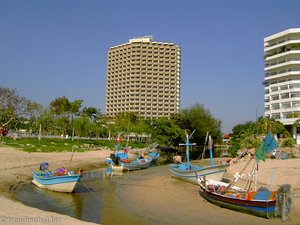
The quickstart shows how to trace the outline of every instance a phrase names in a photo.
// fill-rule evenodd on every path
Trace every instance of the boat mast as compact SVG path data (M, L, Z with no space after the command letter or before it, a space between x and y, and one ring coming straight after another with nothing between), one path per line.
M209 140L210 150L210 164L211 168L213 165L213 160L212 147L212 141L213 143L211 136L209 136Z
M186 134L186 143L184 144L179 144L180 146L184 146L185 144L186 148L186 157L187 169L190 169L190 165L189 152L189 147L193 145L195 145L195 143L189 143L189 140L195 131L195 129L189 137L188 131L187 129Z

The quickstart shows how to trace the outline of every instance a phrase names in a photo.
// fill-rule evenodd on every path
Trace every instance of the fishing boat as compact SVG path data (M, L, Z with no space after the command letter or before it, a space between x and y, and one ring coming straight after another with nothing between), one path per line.
M291 185L281 185L277 191L272 191L261 189L262 190L248 192L248 191L238 187L232 186L228 188L229 184L222 182L209 179L204 181L203 178L198 177L198 180L200 188L200 195L210 202L223 207L255 215L262 217L269 218L276 216L278 214L282 214L282 208L286 208L283 210L288 210L291 200Z
M48 171L44 169L45 170L36 171L32 172L32 174L33 178L32 183L36 185L37 187L47 189L52 191L61 192L73 192L76 186L76 185L80 180L82 176L81 174L77 174L72 171L62 175L57 175L57 171ZM41 163L45 165L47 165L47 163L46 163ZM42 167L43 167L41 164L40 169Z
M281 216L284 221L291 208L292 202L291 185L287 184L282 184L277 191L272 191L271 184L269 190L262 187L257 190L257 170L258 166L254 166L248 181L245 188L235 186L236 183L241 176L240 174L236 174L234 180L229 183L226 183L218 181L201 176L197 177L197 180L200 187L200 194L207 200L219 206L267 218L270 218L276 216ZM269 132L265 139L262 141L255 154L256 164L261 160L265 160L265 153L267 153L278 147L278 145L271 132ZM242 172L248 167L250 163L254 158L254 156L252 156L241 171ZM251 184L254 183L255 185L254 189L251 189Z
M150 152L146 154L147 157L152 159L152 163L153 162L157 161L160 156L160 153L156 151L152 151L154 152Z
M108 158L106 161L109 164L113 171L131 171L136 170L145 169L149 168L152 161L152 159L150 158L136 159L130 162L121 162L121 161L117 163L113 161L114 160Z
M152 162L156 162L160 156L160 154L157 150L158 145L156 143L152 143L154 144L148 145L146 157L151 158L152 158Z
M221 180L229 165L228 163L213 164L212 153L212 141L210 141L210 165L205 166L193 165L190 164L189 155L189 147L194 144L189 142L190 137L188 133L186 135L186 143L184 144L179 144L181 145L185 145L186 147L186 163L178 163L170 164L169 166L169 170L171 173L171 177L197 185L198 184L197 180L197 176L205 176L208 178L216 180Z
M120 152L120 151L122 147L121 148L120 144L116 144L118 145L115 145L115 151L114 156L112 156L114 154L111 154L111 158L112 157L115 157L122 161L127 161L129 159L128 154L128 150L127 148L123 149L123 152Z

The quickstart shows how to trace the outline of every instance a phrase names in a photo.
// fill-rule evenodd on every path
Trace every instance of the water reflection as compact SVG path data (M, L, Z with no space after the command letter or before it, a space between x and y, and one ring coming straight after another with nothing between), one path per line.
M105 168L85 172L82 180L75 189L75 193L63 193L48 191L50 190L41 189L31 184L25 184L17 189L15 192L17 199L27 205L47 211L58 212L56 213L65 214L78 219L97 223L101 223L101 217L102 206L105 205L105 201L109 201L108 197L103 198L103 195L113 194L113 182L110 182L105 176ZM112 174L111 177L116 176L116 174Z

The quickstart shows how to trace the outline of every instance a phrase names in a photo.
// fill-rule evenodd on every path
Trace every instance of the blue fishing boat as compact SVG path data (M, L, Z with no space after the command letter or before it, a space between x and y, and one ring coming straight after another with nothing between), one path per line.
M147 149L146 153L147 151L146 157L151 158L152 158L152 162L156 162L160 156L160 154L157 150L158 145L155 143L148 145Z
M122 150L124 151L122 152L120 152L120 151L122 147L121 148L120 144L116 145L115 146L115 151L114 155L117 159L117 156L119 160L124 161L125 159L125 161L129 159L128 154L128 150L126 148ZM112 153L111 156L112 158Z
M160 153L155 151L151 152L150 152L145 155L153 160L151 161L153 162L157 161L160 156Z
M190 163L189 154L189 147L196 144L192 144L189 141L190 138L188 132L186 135L186 143L184 144L179 144L181 145L185 145L186 147L186 163L178 163L170 164L169 166L169 170L171 173L171 177L184 181L194 184L198 184L196 174L199 176L205 176L208 178L216 180L221 180L229 165L228 163L224 163L215 165L213 164L212 153L212 141L210 141L210 165L206 166L191 165Z
M130 162L123 162L119 161L118 163L113 161L113 160L108 158L106 161L111 167L113 171L131 171L136 170L145 169L149 168L152 161L152 159L150 158L142 158L136 159Z
M82 176L81 174L77 174L72 171L65 174L60 174L58 175L57 171L47 171L48 168L48 164L49 163L42 163L40 168L46 168L42 166L45 165L47 169L42 170L40 171L36 171L32 172L33 179L32 182L34 184L40 188L48 189L49 190L59 192L73 192L76 186L76 185L80 180Z

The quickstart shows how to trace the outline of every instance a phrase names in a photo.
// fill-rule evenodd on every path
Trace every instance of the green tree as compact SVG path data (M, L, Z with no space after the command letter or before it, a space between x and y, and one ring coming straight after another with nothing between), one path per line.
M56 126L59 127L59 128L63 135L70 134L72 133L73 123L74 118L79 115L79 113L83 100L78 99L72 102L68 101L70 100L64 96L55 99L51 102L50 103L50 111L56 116L55 121Z
M92 121L96 118L100 118L101 116L101 110L94 107L85 107L82 111L82 115L85 116L89 117Z
M127 140L129 140L129 136L131 132L133 132L135 125L138 120L138 117L136 113L132 112L123 112L118 114L117 114L115 118L115 127L119 132L126 136L127 136Z
M174 123L169 119L165 117L162 117L151 121L150 120L148 126L150 127L151 133L152 141L157 143L162 146L168 146L166 147L174 146L178 146L180 142L184 141L185 139L185 130L182 129Z
M268 133L269 130L271 130L273 134L287 134L284 126L281 122L276 120L273 118L266 118L260 117L257 122L254 123L253 132L255 132L257 134L264 134Z
M35 105L37 105L37 104L29 100L24 97L22 97L18 94L17 90L8 88L0 87L0 130L4 127L9 127L18 129L18 128L17 124L21 121L20 119L21 117L28 118L31 112Z
M267 134L269 130L271 130L273 134L283 134L289 138L289 134L282 123L272 118L270 119L261 117L256 121L258 122L252 122L250 121L243 124L239 124L235 126L232 130L233 132L231 141L232 145L230 149L231 154L234 158L236 155L238 150L245 148L249 149L252 148L257 148L261 141L261 137Z
M57 98L50 102L50 108L51 112L57 115L64 115L71 110L71 105L69 100L64 96L62 97Z
M111 140L116 138L117 137L119 132L120 132L117 128L115 124L115 120L114 117L106 115L103 115L99 121L100 124L104 127L105 127L107 133L107 137Z
M140 140L140 141L142 140L142 136L144 135L149 136L150 132L147 125L147 120L141 119L136 121L133 128L132 129L133 132L136 136L135 140Z
M221 129L221 124L222 124L220 120L213 117L209 110L205 109L203 105L197 104L196 104L192 106L192 107L181 110L180 115L180 117L176 119L178 125L180 125L182 129L187 129L191 131L195 130L195 133L193 135L193 140L199 145L203 144L206 136L206 133L209 132L212 137L215 141L221 140L222 136Z
M76 135L78 135L80 137L89 136L90 134L89 130L90 128L90 123L91 123L88 117L82 117L74 119L74 127L76 131Z
M42 130L42 134L46 135L49 134L59 134L55 132L54 120L51 113L50 112L49 108L45 108L41 106L42 107L38 107L36 111L30 115L30 117L28 121L28 128L27 128L30 134L34 134L33 133L37 134L39 132L39 128L41 125Z

